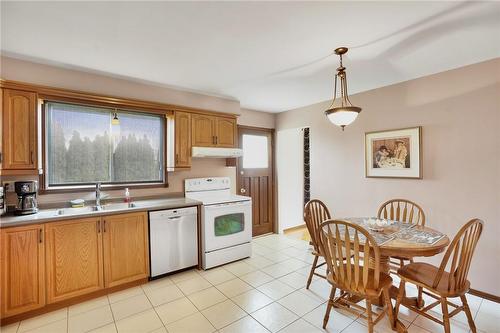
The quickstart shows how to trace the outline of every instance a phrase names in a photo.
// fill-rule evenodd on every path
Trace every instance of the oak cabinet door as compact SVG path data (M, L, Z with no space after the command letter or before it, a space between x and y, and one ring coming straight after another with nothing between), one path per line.
M191 114L184 112L176 112L175 115L175 167L191 167Z
M149 277L148 225L146 212L130 213L103 217L104 270L105 274L105 287L111 287L144 278Z
M60 221L46 224L46 252L47 274L47 302L51 303L96 291L104 287L103 274L103 264L102 241L100 226L100 218L87 218L64 221Z
M200 147L211 147L215 146L216 135L215 132L215 117L201 114L192 114L192 129L191 127L192 135L192 145Z
M36 112L36 93L7 89L3 89L3 109L2 113L3 139L3 153L2 168L7 170L26 169L37 169L37 130L36 121L37 117Z
M43 230L43 225L31 225L24 227L16 227L1 230L1 237L0 241L1 245L1 318L7 317L42 307L45 305L45 277Z
M216 145L219 147L236 147L237 130L236 119L230 118L216 117Z

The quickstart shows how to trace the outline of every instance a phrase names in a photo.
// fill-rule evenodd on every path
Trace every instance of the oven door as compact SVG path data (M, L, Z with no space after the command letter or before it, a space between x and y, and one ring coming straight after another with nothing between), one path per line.
M252 235L252 208L251 201L237 202L204 206L204 221L203 228L204 248L205 252L208 252L237 245L250 242Z

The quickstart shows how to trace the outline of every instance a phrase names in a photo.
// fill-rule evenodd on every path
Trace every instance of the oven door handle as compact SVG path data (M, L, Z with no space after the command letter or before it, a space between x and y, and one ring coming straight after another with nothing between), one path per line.
M205 206L206 209L215 209L223 207L229 207L242 206L246 206L251 205L251 202L249 201L241 201L243 202L239 202L225 203L221 204L209 205Z

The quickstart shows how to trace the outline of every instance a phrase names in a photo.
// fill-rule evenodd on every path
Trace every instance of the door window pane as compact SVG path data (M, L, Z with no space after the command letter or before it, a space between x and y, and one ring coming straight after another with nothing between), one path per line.
M250 135L244 134L242 137L243 161L243 168L268 168L268 140L267 136L254 135Z
M215 217L214 224L214 230L215 236L224 236L233 234L241 232L244 230L244 213L236 213L234 214L229 214Z

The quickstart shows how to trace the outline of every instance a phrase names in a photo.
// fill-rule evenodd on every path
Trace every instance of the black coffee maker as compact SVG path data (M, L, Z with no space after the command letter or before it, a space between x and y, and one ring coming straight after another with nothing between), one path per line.
M38 182L36 181L19 181L14 183L15 191L18 197L18 201L14 213L16 215L25 215L34 214L38 212L37 198Z

